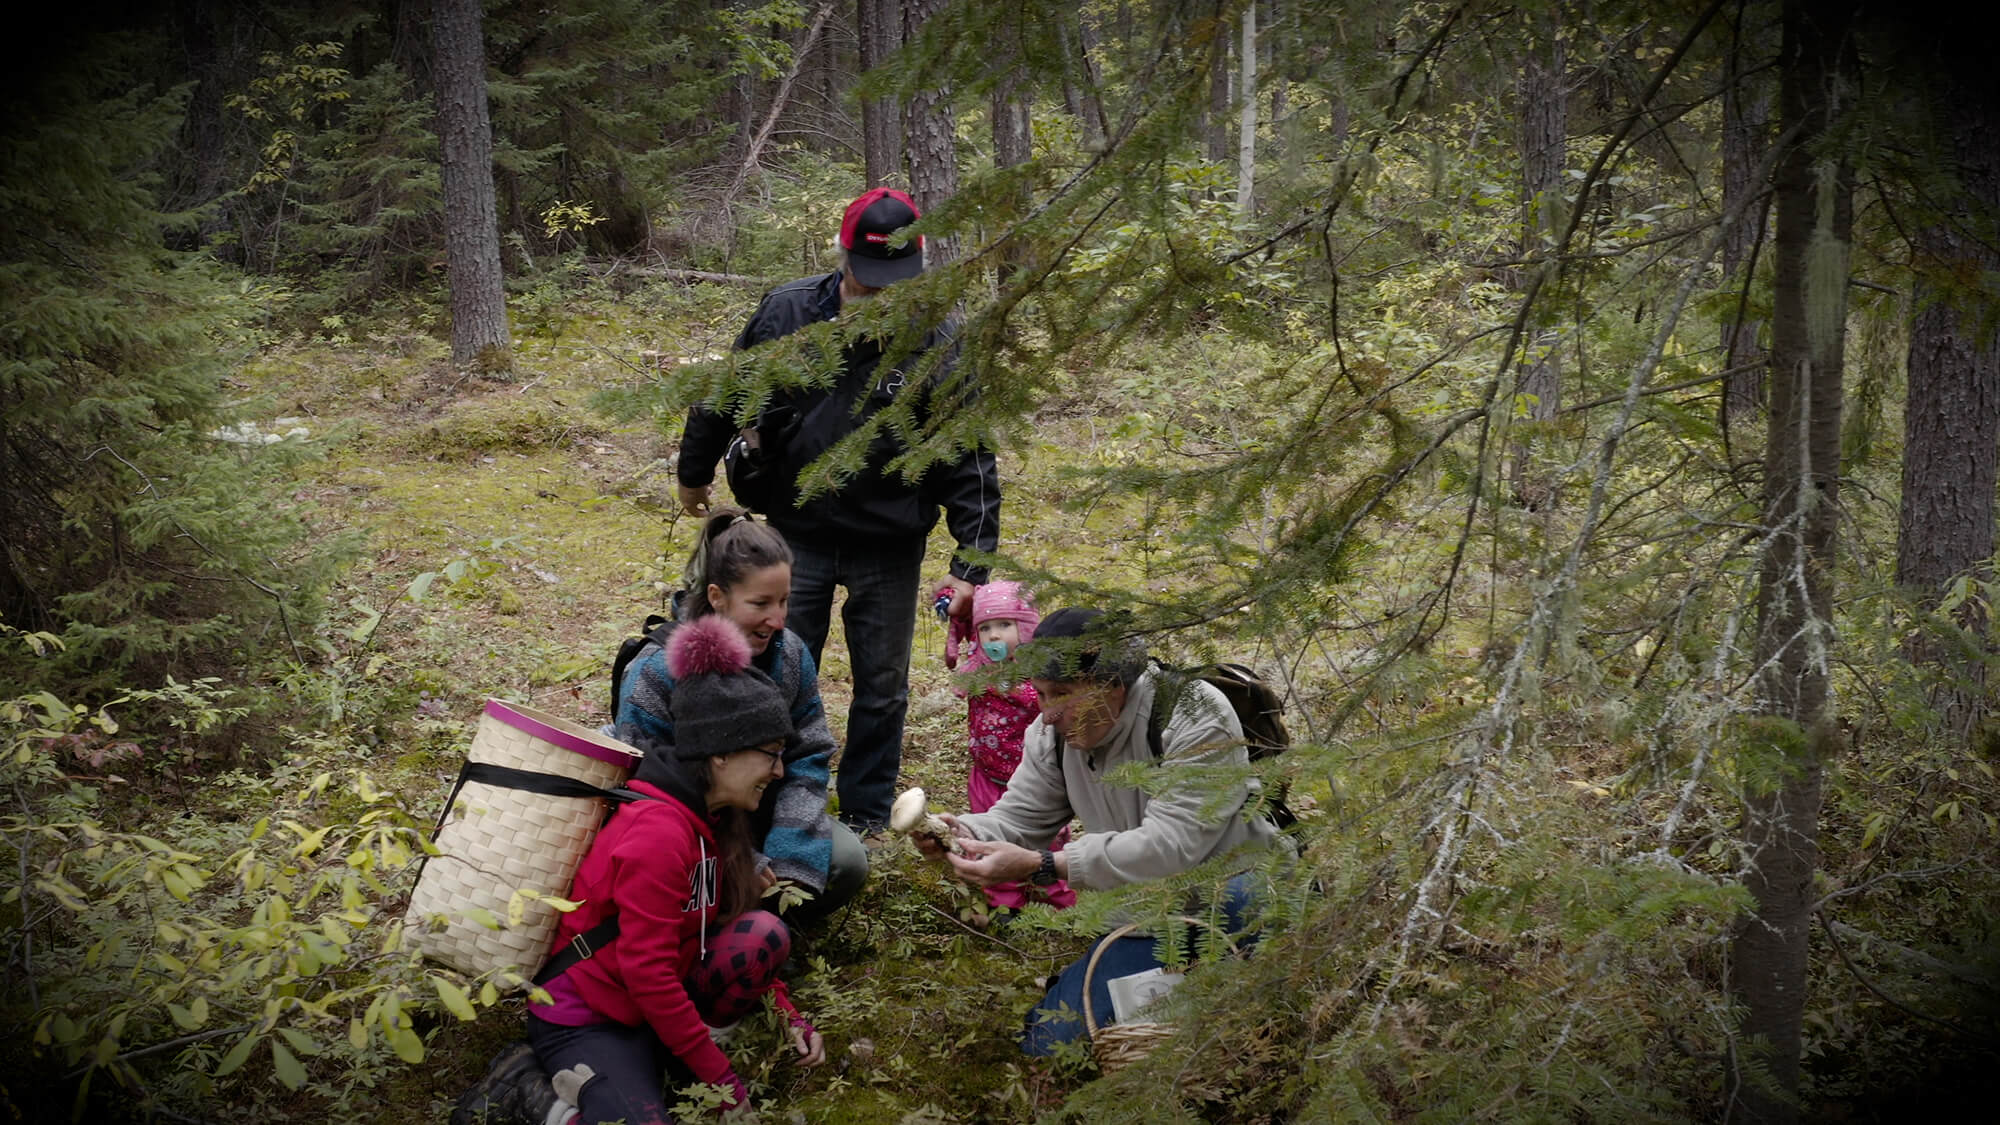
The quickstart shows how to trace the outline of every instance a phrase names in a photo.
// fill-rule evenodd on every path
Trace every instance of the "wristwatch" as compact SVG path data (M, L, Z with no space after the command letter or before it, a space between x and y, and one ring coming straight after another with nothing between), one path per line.
M1055 862L1054 852L1044 849L1040 854L1040 861L1037 869L1030 877L1030 882L1037 886L1050 886L1058 880Z

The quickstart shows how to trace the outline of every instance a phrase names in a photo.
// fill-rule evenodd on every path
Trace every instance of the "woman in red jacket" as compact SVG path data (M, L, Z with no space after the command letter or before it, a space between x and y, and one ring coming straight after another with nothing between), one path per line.
M748 1091L710 1034L750 1013L766 993L789 1020L793 1046L808 1067L824 1061L822 1038L792 1005L776 972L789 953L790 933L776 915L755 908L762 890L748 820L767 786L783 777L786 744L795 737L788 702L773 681L751 666L748 641L725 617L711 614L674 630L666 656L677 685L671 703L677 736L672 755L648 754L629 786L645 799L625 803L598 834L579 869L570 897L583 904L562 919L554 950L574 948L572 938L598 931L597 949L541 983L551 1003L530 1003L529 1038L540 1066L518 1058L511 1090L488 1093L487 1117L513 1116L526 1125L672 1123L661 1073L671 1089L696 1081L723 1087L733 1098L731 1113L749 1107ZM605 942L599 924L616 914L617 936Z

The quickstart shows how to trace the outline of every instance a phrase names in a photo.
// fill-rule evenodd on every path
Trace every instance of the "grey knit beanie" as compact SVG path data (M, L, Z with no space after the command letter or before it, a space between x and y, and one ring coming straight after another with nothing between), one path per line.
M717 615L708 615L676 628L668 643L666 655L668 670L675 680L670 707L674 728L674 756L682 761L722 755L776 741L790 743L796 738L789 708L781 690L767 675L749 665L751 654L747 640L733 623Z

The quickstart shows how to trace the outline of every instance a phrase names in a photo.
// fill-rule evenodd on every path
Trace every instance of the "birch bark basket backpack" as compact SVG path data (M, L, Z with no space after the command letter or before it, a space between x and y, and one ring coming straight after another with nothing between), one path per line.
M523 989L548 952L559 918L557 909L536 896L564 897L597 830L627 794L615 792L637 766L641 752L608 736L532 708L488 699L467 757L431 838L436 851L424 863L405 914L416 942L427 957L473 977L497 972L496 985Z

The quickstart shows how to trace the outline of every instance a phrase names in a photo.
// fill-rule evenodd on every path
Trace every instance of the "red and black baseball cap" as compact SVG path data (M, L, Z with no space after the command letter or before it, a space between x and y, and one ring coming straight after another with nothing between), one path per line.
M924 270L923 236L901 239L896 234L919 218L920 212L908 194L891 188L874 188L853 201L846 209L838 242L847 253L849 271L859 284L875 289L916 276Z

